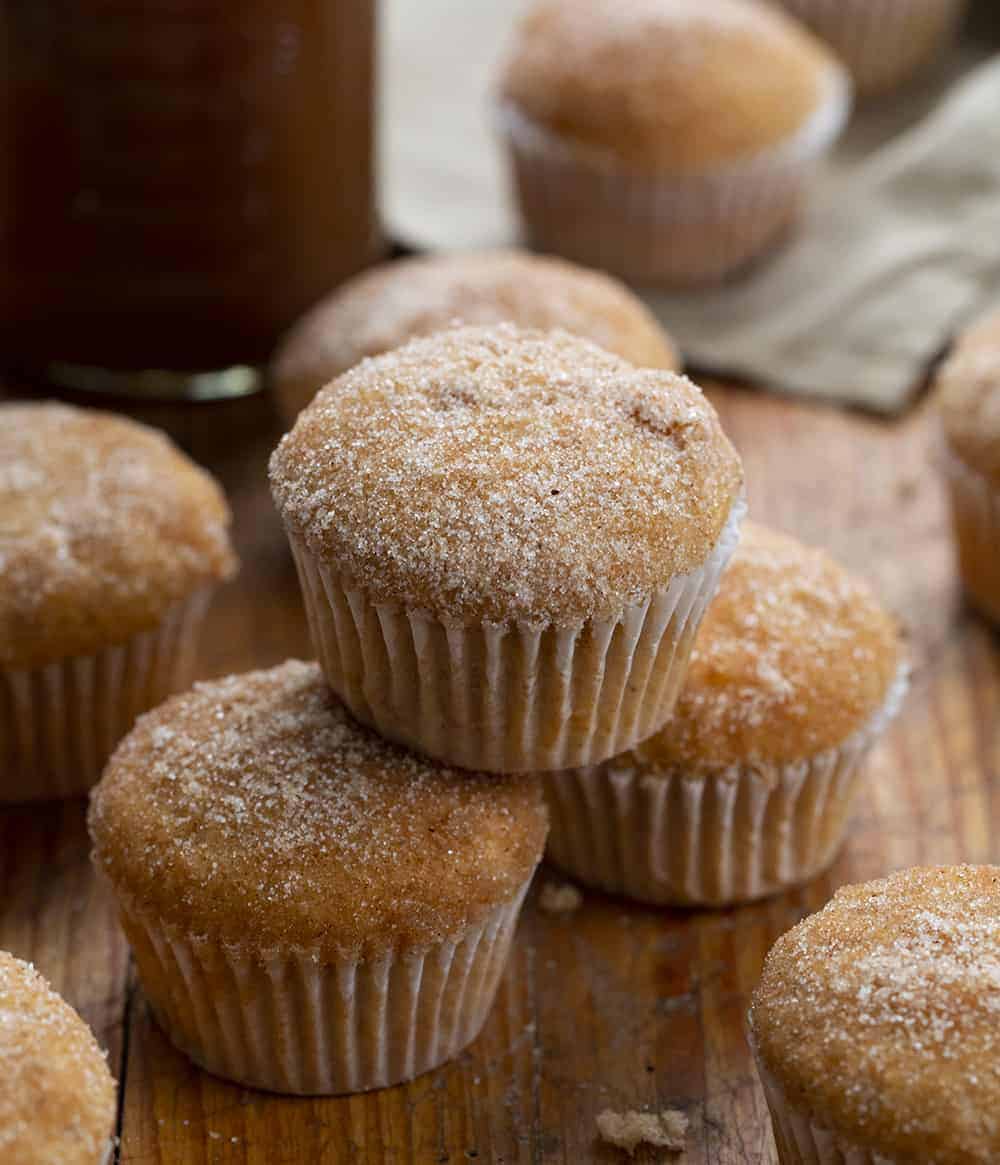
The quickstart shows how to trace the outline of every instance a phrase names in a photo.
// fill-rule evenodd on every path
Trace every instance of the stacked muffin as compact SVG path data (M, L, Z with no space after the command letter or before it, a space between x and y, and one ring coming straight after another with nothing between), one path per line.
M710 406L692 382L671 373L643 370L565 333L526 332L502 325L442 332L358 365L325 389L301 415L272 458L270 480L300 574L314 643L328 681L356 717L388 737L449 763L496 772L544 770L600 762L660 728L673 705L698 625L733 546L743 506L741 467Z
M548 824L540 770L601 762L652 734L671 712L699 623L735 544L743 506L741 464L696 386L671 372L639 368L579 337L499 326L448 330L363 362L318 393L272 457L271 484L298 566L319 666L296 663L198 686L143 717L116 751L91 801L90 824L97 861L114 886L148 1000L175 1044L212 1071L260 1087L291 1093L343 1092L385 1086L441 1064L476 1035L493 1000L523 897L544 847Z
M355 1091L392 1084L443 1063L478 1034L496 991L524 896L544 847L552 808L551 856L581 881L649 902L723 904L769 893L809 877L831 860L842 839L860 760L897 707L905 679L897 631L867 589L822 555L762 528L751 528L727 573L745 507L741 464L699 388L674 372L634 364L579 337L502 325L448 328L360 362L317 393L270 459L271 488L294 555L318 664L299 663L198 685L142 717L115 752L91 801L90 824L97 862L112 882L148 1000L175 1044L208 1069L246 1084L296 1094Z
M896 626L868 588L824 554L768 529L749 523L702 625L675 711L662 730L626 754L599 765L545 774L553 821L548 853L553 862L583 882L653 904L721 906L757 898L806 881L829 866L843 842L863 760L899 707L908 676Z
M325 685L316 665L291 661L277 668L202 684L143 717L115 754L92 800L90 824L97 860L117 892L122 920L148 1000L171 1040L203 1067L233 1080L277 1092L314 1094L356 1091L397 1083L452 1057L478 1033L495 994L521 903L544 845L546 818L537 782L525 777L461 773L401 751L355 723Z
M724 576L743 509L740 465L702 394L682 376L636 367L577 338L500 326L448 330L361 363L319 393L271 458L271 484L296 560L313 639L326 680L358 720L409 749L466 770L539 773L552 814L549 857L583 883L652 903L727 905L796 885L826 868L843 842L861 763L900 705L908 674L898 629L867 587L825 556L777 533L751 526Z

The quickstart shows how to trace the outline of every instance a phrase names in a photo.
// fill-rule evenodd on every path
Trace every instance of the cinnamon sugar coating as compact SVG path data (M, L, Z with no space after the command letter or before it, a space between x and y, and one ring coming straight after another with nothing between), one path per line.
M691 381L669 372L643 370L563 332L540 333L503 326L444 331L363 363L321 391L271 457L271 485L282 518L320 560L379 601L423 609L446 621L564 621L611 617L703 563L719 537L742 485L742 468L709 403Z
M111 414L52 403L0 405L0 667L34 668L61 658L92 653L156 625L173 604L235 572L236 561L228 538L229 510L218 484L157 431Z
M958 338L953 352L940 371L937 381L937 400L948 443L954 452L970 467L985 477L995 489L1000 489L1000 312L995 312L980 320Z
M879 881L840 889L824 910L807 918L778 940L767 958L749 1017L759 1056L786 1093L790 1103L850 1143L872 1150L901 1165L991 1165L1000 1159L1000 866L957 866L906 870Z
M70 1005L61 998L32 966L0 950L0 1159L7 1165L100 1165L114 1129L116 1088L104 1057L88 1027Z
M746 522L737 548L699 631L685 683L671 720L660 733L637 747L626 759L645 769L682 767L693 773L737 765L764 768L808 759L827 749L840 746L881 708L901 665L901 649L896 622L884 611L867 585L844 570L827 554L755 523Z
M531 121L592 158L639 173L696 174L739 162L794 139L827 97L842 70L818 40L777 8L752 0L538 0L520 26L502 81L502 98Z
M290 661L276 668L201 684L141 718L114 755L92 797L89 821L97 861L121 896L178 931L261 950L297 947L334 957L340 952L429 943L456 936L517 893L541 857L548 824L537 779L458 772L419 758L388 743L354 722L326 686L317 665Z
M353 278L313 308L287 335L276 356L271 375L284 417L294 418L322 386L367 357L389 351L418 336L425 336L460 322L483 325L505 322L543 330L561 327L643 367L675 369L679 356L661 326L643 302L623 284L609 276L556 258L510 249L421 256L380 265Z

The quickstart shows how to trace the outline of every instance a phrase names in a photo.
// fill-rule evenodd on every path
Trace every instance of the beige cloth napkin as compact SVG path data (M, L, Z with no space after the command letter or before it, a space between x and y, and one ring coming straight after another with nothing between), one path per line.
M960 324L1000 292L1000 63L1000 58L977 69L956 87L932 115L850 173L828 183L818 195L795 242L755 274L728 289L692 296L656 296L651 302L670 326L691 364L743 376L790 392L839 399L886 412L902 408L918 389L931 362Z
M739 376L784 391L858 404L888 413L905 407L955 328L1000 292L1000 57L967 72L986 50L970 42L921 87L856 118L819 184L803 225L793 242L750 274L721 289L692 294L647 296L694 367ZM417 249L448 249L497 245L517 240L517 222L502 158L490 126L489 92L513 22L527 0L389 0L383 24L382 151L383 214L394 237Z

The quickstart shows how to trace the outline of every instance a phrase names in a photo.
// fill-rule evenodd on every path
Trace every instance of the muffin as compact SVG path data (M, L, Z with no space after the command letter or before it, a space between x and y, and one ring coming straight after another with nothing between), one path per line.
M277 448L271 462L272 489L296 558L314 643L327 679L356 716L386 736L451 764L494 772L544 770L603 760L657 731L671 710L700 618L732 549L743 508L741 466L709 403L691 382L670 372L641 370L580 338L503 326L445 331L364 362L322 390Z
M552 822L548 859L581 882L649 903L720 906L758 898L809 879L829 864L842 844L863 758L899 707L907 677L896 626L866 586L825 555L780 534L749 522L700 630L674 716L656 736L608 763L545 775Z
M157 431L107 413L49 404L0 404L0 801L22 801L80 794L92 785L115 744L140 713L189 680L196 638L212 588L234 572L236 563L228 538L229 512L219 486Z
M508 150L525 228L531 240L545 249L642 283L685 285L717 281L739 269L773 245L794 221L816 164L841 131L850 105L846 73L821 43L778 8L750 0L538 0L522 22L500 83L499 128Z
M116 1113L116 1089L104 1056L84 1021L30 965L0 950L0 1075L0 1159L7 1165L102 1165L110 1160Z
M937 401L944 438L944 463L961 572L967 594L980 611L1000 626L1000 311L981 320L962 336L938 376Z
M365 358L394 349L410 339L442 330L458 321L481 325L505 322L545 330L558 327L584 337L642 367L676 369L680 360L668 336L642 301L612 277L558 260L511 249L416 257L382 265L355 277L313 308L291 331L276 353L271 375L283 417L290 423L321 387Z
M319 1094L361 1091L406 1080L453 1057L476 1036L490 1010L524 895L544 846L546 815L537 780L456 773L403 752L353 722L312 664L290 661L276 668L199 685L142 717L114 754L92 797L89 820L96 864L110 878L146 997L168 1037L202 1067L237 1082L282 1093Z
M959 866L904 870L880 881L841 889L824 909L801 922L778 941L768 955L749 1016L750 1036L773 1121L781 1165L996 1165L1000 1153L1000 866Z
M952 37L967 7L967 0L780 0L783 6L812 29L816 35L823 39L848 68L858 92L863 96L882 95L901 86L930 64Z

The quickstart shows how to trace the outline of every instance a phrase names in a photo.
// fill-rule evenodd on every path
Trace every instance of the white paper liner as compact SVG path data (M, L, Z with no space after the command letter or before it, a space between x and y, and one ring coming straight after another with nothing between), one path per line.
M942 461L948 483L953 525L964 586L969 597L979 610L996 624L1000 626L1000 493L986 477L967 465L942 442Z
M880 709L840 747L824 751L809 760L762 771L738 765L714 775L692 775L680 769L650 774L613 762L544 775L551 822L546 858L581 883L650 904L722 906L756 899L809 880L831 864L843 840L863 758L899 709L908 684L908 669L902 665Z
M36 669L0 671L0 804L70 797L83 794L99 779L103 766L117 743L133 725L135 718L190 682L197 636L210 599L210 590L202 590L189 599L174 606L159 625L94 654L67 658Z
M538 247L642 284L681 285L717 281L739 269L774 243L794 221L815 167L844 127L850 107L850 87L842 70L830 70L826 96L798 133L752 159L696 176L668 177L629 174L560 140L507 102L499 111L499 131L509 150L522 216L531 242Z
M782 5L809 26L826 41L847 67L860 94L871 95L885 93L907 82L941 50L955 32L968 0L781 0Z
M209 1072L252 1087L295 1095L323 1095L364 1091L402 1082L452 1059L477 1036L491 1007L505 964L529 879L511 901L493 910L459 940L439 942L422 948L390 949L369 958L345 954L334 963L309 950L258 952L172 932L148 915L122 902L122 923L133 948L141 984L160 1026L177 1047Z
M346 587L338 574L317 560L301 538L289 532L314 646L328 683L357 718L387 737L450 764L486 772L540 771L596 762L623 751L655 732L668 718L683 679L694 636L736 544L745 504L741 496L734 504L720 538L703 565L615 619L582 621L567 625L511 624L451 625L423 612L371 601L364 590Z
M851 1143L830 1130L813 1122L809 1114L798 1110L790 1104L782 1088L761 1061L753 1037L750 1033L748 1038L771 1116L780 1165L898 1165L893 1159Z

